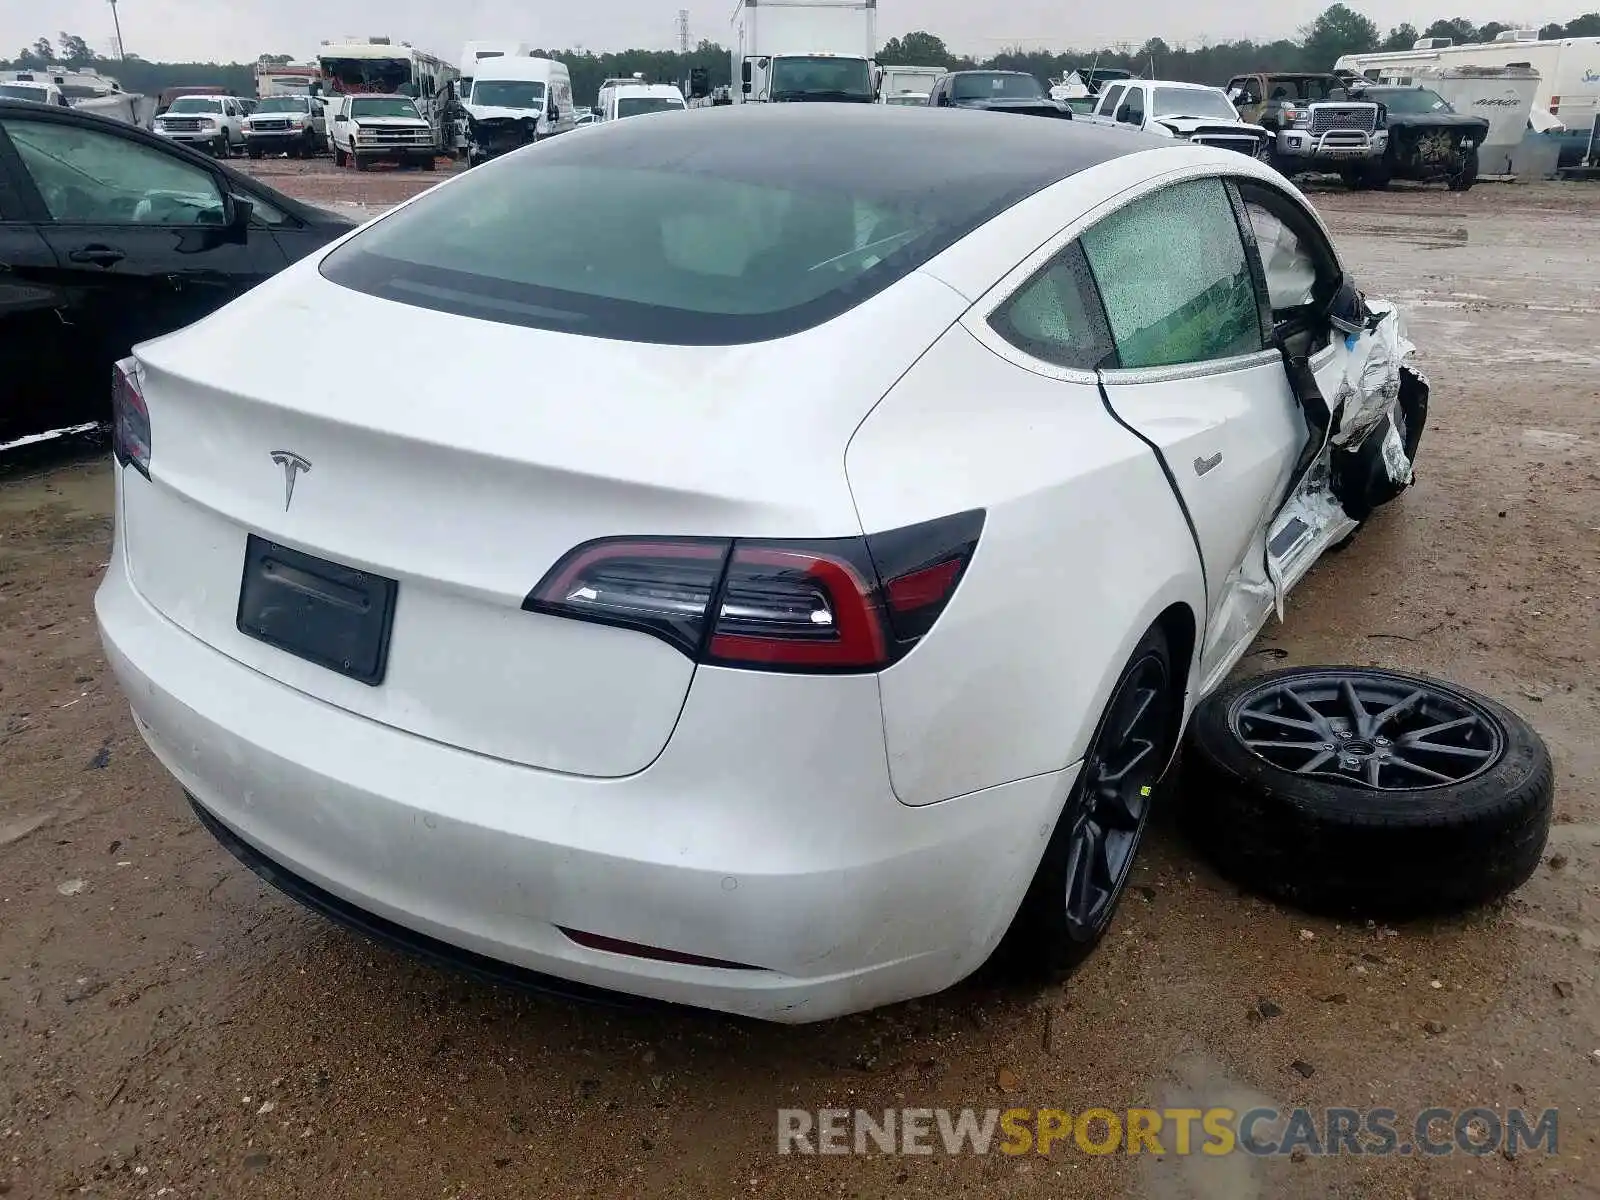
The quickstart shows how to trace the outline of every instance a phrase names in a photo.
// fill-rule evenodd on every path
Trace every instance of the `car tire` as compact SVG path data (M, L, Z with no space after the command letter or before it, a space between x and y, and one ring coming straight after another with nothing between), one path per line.
M364 159L356 152L352 150L348 156L351 165L357 172L364 172L369 169L370 163Z
M420 163L421 169L425 171L432 172L437 170L437 163L435 158L429 157Z
M346 160L344 152L335 145L332 149L332 155L335 167L340 169L344 168L346 164Z
M1090 741L1079 773L1027 892L995 956L996 963L1016 975L1053 976L1077 968L1102 940L1132 873L1132 865L1171 760L1180 724L1184 684L1176 675L1170 643L1161 626L1153 627L1144 635L1118 679Z
M1463 164L1461 170L1454 176L1447 180L1447 185L1450 191L1457 192L1466 192L1477 182L1479 171L1479 157L1475 148Z
M1227 878L1285 903L1316 913L1403 919L1470 908L1504 896L1532 876L1546 844L1553 799L1553 767L1545 743L1525 721L1498 703L1449 683L1403 672L1363 667L1305 667L1277 671L1232 682L1201 703L1192 719L1184 763L1183 823L1190 837ZM1381 789L1364 784L1375 760Z
M1365 175L1359 167L1345 167L1340 173L1342 179L1349 190L1355 191L1364 190L1368 185Z
M230 143L225 133L217 138L213 144L212 150L214 157L221 159L226 159L230 157Z

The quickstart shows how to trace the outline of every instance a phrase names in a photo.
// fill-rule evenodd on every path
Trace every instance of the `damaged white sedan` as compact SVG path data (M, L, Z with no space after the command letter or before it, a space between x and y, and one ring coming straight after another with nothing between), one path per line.
M1310 204L1279 174L1236 153L1063 122L894 106L746 105L610 125L511 154L399 208L187 330L139 347L116 383L117 544L96 604L104 643L147 741L227 848L295 897L372 935L534 987L657 998L788 1022L821 1019L945 988L1003 949L1025 965L1070 968L1106 931L1183 724L1320 555L1408 485L1428 399L1393 311L1363 298ZM351 376L351 346L452 346L450 357L366 356Z

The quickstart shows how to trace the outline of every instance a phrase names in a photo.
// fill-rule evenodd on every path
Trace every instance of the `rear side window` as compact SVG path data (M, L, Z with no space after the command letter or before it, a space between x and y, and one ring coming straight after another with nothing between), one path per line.
M626 340L678 344L737 344L797 333L854 307L917 267L1008 204L1019 190L1016 175L978 167L954 180L917 145L879 147L882 170L862 169L844 145L830 162L821 145L756 146L748 139L704 139L696 149L678 145L666 129L632 138L620 121L596 139L562 139L500 161L374 224L323 259L322 274L333 282L394 301L495 321Z
M990 317L990 327L1023 353L1058 366L1088 371L1116 365L1112 340L1080 243L1073 243L1025 284Z
M1122 368L1161 367L1223 359L1262 350L1264 344L1259 303L1242 238L1223 182L1215 177L1175 184L1136 200L1087 230L1081 240L1100 291Z

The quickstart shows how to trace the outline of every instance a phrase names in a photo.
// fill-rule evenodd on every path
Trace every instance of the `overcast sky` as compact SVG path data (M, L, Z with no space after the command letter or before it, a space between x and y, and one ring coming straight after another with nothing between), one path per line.
M691 36L725 43L734 0L582 0L534 5L521 0L189 0L117 0L127 49L149 60L251 61L260 53L291 53L299 61L311 56L321 39L387 34L454 61L466 40L508 37L551 48L582 47L593 51L675 47L677 8L688 2ZM955 51L983 56L1011 44L1053 48L1094 47L1161 36L1170 41L1251 37L1262 40L1289 34L1323 8L1326 0L1288 0L1245 8L1186 0L1122 0L1088 7L1056 0L1009 0L996 4L957 0L879 0L879 33L885 39L920 27L939 34ZM84 37L99 50L109 50L114 41L111 9L106 0L0 0L0 53L8 57L43 35L55 40L61 29ZM1518 22L1532 27L1577 16L1591 0L1553 6L1540 0L1492 0L1485 8L1455 0L1388 0L1382 3L1354 3L1385 28L1405 20L1421 26L1441 16L1465 15L1476 21Z

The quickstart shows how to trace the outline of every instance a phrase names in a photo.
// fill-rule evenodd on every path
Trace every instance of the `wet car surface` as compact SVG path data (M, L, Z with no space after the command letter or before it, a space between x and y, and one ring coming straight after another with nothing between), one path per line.
M713 1017L621 1014L544 1002L464 981L363 943L280 898L211 842L141 743L99 653L90 604L108 549L110 469L96 454L35 453L0 466L0 1175L14 1195L338 1196L743 1195L1507 1196L1581 1195L1594 1177L1593 1091L1600 1076L1600 755L1595 748L1600 527L1594 447L1600 444L1593 195L1579 186L1479 187L1470 193L1312 194L1365 286L1402 304L1435 398L1417 485L1296 590L1286 626L1269 626L1242 669L1301 663L1376 663L1431 672L1486 692L1529 717L1551 745L1557 772L1556 827L1536 878L1501 908L1398 929L1313 919L1240 894L1202 863L1166 820L1150 839L1109 942L1066 984L1039 989L974 982L929 1000L806 1029L757 1028ZM1248 1160L1087 1154L1064 1144L1050 1157L779 1157L775 1136L778 1108L1170 1106L1226 1104L1562 1109L1559 1155ZM426 183L413 175L336 176L325 165L262 163L262 175L318 203L383 205Z

